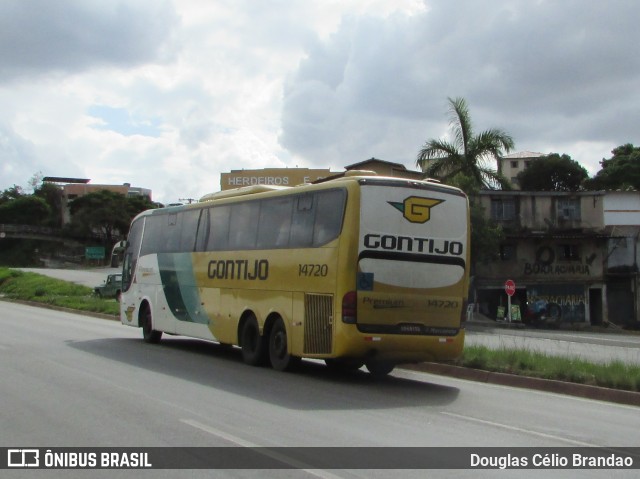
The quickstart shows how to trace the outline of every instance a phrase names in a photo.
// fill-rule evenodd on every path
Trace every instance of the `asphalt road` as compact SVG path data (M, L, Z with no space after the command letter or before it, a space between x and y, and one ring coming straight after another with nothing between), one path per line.
M108 274L122 272L122 268L115 268L103 267L105 268L83 269L64 269L42 268L17 268L24 272L32 272L48 276L54 278L79 284L90 287L94 287L104 283Z
M304 361L299 372L287 373L244 365L237 349L224 349L213 343L169 336L156 346L141 342L139 330L105 320L11 303L1 303L0 322L0 447L155 446L313 446L363 447L456 446L535 447L600 446L613 448L640 445L640 419L639 408L560 395L473 382L398 369L387 379L376 383L364 372L337 376L317 362ZM190 477L391 477L390 471L324 470L276 471L189 471ZM44 471L41 477L135 477L184 477L175 470L144 471ZM603 470L568 471L510 471L508 477L540 477L602 477ZM463 470L455 472L458 477L495 477L497 471ZM3 477L33 477L35 471L3 471ZM609 477L637 477L632 471L611 471ZM402 477L425 477L425 471L402 471ZM429 471L429 477L450 477L450 471Z
M545 330L531 330L503 329L487 326L480 323L476 323L467 329L465 345L483 345L493 349L504 348L526 349L551 355L564 356L583 359L595 362L608 362L616 360L631 364L640 364L640 334L604 334L580 332ZM20 268L24 271L29 271L93 287L103 283L109 273L121 272L118 268L100 268L88 270L80 270L33 268Z

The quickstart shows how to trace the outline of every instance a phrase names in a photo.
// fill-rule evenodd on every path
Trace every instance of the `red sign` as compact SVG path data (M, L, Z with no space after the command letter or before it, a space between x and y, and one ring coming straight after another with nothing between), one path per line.
M506 281L504 285L506 294L509 296L513 296L515 294L516 288L515 282L510 279Z

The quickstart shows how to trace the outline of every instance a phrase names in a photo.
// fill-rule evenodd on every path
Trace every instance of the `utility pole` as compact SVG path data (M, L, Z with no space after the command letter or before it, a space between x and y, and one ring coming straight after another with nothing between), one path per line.
M196 201L194 198L179 198L179 201L187 201L189 205Z

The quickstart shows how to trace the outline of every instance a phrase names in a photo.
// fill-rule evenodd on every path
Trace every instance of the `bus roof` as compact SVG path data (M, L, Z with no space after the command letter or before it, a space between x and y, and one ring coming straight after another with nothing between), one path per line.
M205 202L225 198L247 195L271 191L281 190L291 188L287 186L265 185L252 185L243 187L211 193L207 194L200 198L199 202Z

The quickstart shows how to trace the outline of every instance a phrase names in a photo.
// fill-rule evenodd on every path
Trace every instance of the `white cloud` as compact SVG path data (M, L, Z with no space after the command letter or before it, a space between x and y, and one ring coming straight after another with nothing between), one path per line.
M500 126L514 136L517 149L570 154L595 174L600 160L619 144L638 141L640 60L634 50L640 39L635 23L640 10L635 2L483 0L341 0L276 0L261 2L246 0L122 0L109 2L4 0L0 10L0 189L25 184L34 173L91 178L93 183L129 183L153 189L155 199L170 203L186 197L196 198L219 187L219 173L240 168L303 166L336 169L373 156L413 167L416 154L426 139L443 136L447 130L447 97L465 96L477 130Z
M632 2L570 2L474 1L428 2L431 8L413 15L398 15L387 18L363 16L341 23L339 30L321 44L309 49L307 57L287 86L284 105L282 144L296 154L316 161L336 151L356 153L372 145L380 147L375 156L412 165L419 146L425 139L441 135L437 124L446 121L445 109L446 97L464 96L468 101L476 129L500 127L513 134L517 146L524 143L537 151L547 144L552 150L572 155L594 172L598 161L616 145L634 140L640 115L640 97L635 86L640 78L640 61L632 46L640 40L635 23L640 6ZM317 131L332 138L332 143L318 146ZM305 135L309 123L317 128Z
M142 0L127 2L89 2L81 0L31 0L27 2L20 0L5 0L0 5L0 72L3 81L14 81L28 77L57 72L61 74L81 71L101 65L133 66L153 60L167 59L171 49L168 41L177 18L170 3L166 1Z

